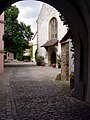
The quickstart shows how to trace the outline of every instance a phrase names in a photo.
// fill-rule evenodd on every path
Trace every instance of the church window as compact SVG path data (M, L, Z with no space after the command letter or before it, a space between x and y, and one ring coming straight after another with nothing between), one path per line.
M49 26L49 39L57 39L57 19L56 18L52 18L50 21Z

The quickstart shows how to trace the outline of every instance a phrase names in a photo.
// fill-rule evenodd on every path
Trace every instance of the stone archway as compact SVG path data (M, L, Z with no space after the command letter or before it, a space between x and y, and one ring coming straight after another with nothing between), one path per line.
M48 65L55 64L56 64L56 54L57 50L53 45L52 47L48 47Z
M71 0L53 0L55 1L49 0L41 0L39 1L45 2L53 6L54 7L64 15L70 27L72 32L73 38L75 45L75 94L78 99L90 101L90 73L89 75L90 69L90 36L90 6L90 2L89 0L83 1L85 0L80 1L76 0L75 1ZM0 3L0 14L5 8L5 7L17 1L21 1L19 0L1 0Z

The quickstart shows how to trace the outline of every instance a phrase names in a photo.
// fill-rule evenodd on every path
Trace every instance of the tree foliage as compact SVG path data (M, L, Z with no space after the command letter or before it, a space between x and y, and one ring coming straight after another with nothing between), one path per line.
M61 20L63 23L63 25L65 25L69 28L67 21L62 13L60 13L59 16Z
M27 25L29 26L27 26L22 22L19 23L17 19L18 17L19 11L17 7L15 6L11 6L5 10L5 22L4 37L4 43L5 51L12 52L15 54L21 55L21 56L23 55L23 51L27 48L29 48L28 43L30 41L33 34L31 30L31 26Z

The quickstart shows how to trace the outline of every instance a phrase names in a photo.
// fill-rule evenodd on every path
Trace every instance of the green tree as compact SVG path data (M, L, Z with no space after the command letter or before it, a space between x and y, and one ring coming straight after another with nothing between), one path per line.
M33 34L31 31L31 26L28 25L27 27L24 23L21 22L20 24L17 19L18 17L19 11L17 7L15 6L11 6L5 10L5 23L4 38L4 43L5 51L12 52L13 52L15 56L21 56L20 59L21 60L22 55L23 57L23 51L27 48L29 48L28 43L30 41Z
M27 26L22 22L20 22L19 26L20 24L19 29L20 31L26 41L30 41L33 34L31 31L31 27L29 25Z

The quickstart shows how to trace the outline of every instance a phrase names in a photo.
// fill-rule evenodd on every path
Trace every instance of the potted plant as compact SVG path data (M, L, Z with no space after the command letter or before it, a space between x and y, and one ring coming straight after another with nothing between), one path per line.
M70 89L74 89L74 84L75 76L73 72L71 72L70 77Z
M55 68L56 68L56 64L52 64L52 67Z

